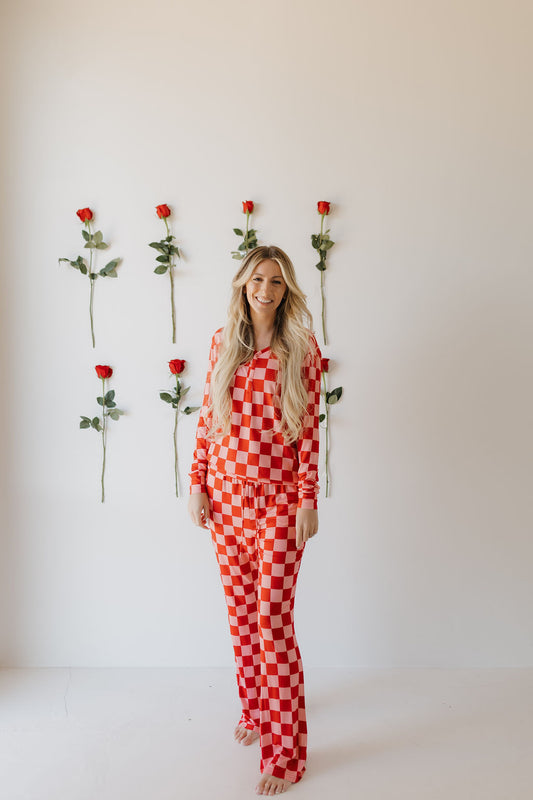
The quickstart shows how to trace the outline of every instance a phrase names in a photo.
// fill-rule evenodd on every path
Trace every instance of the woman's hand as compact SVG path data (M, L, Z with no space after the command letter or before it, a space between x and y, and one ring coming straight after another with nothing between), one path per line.
M296 515L296 545L299 547L318 532L318 514L317 510L313 509L298 508Z
M209 512L209 503L207 493L196 493L189 496L188 509L191 520L196 525L203 528L208 528Z

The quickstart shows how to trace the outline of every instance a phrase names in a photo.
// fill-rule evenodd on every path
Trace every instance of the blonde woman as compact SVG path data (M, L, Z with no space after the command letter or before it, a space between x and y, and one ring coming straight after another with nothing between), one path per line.
M306 541L318 532L317 506L321 353L311 330L312 321L290 259L281 248L260 246L247 253L233 281L233 290L226 326L214 334L192 468L189 512L193 523L211 531L224 589L237 668L237 682L243 711L234 735L239 743L249 746L259 737L262 775L255 791L270 796L284 792L293 783L299 782L305 770L307 737L302 663L294 631L293 614L296 581Z

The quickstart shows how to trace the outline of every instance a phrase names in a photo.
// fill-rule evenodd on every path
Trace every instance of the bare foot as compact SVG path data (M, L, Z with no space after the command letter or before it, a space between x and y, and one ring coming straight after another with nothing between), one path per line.
M246 728L242 726L238 725L235 729L234 736L235 740L240 743L246 746L250 745L254 742L259 738L259 733L255 731Z
M256 793L260 795L266 795L271 796L279 794L286 791L291 786L291 782L273 776L268 774L263 774L256 788Z

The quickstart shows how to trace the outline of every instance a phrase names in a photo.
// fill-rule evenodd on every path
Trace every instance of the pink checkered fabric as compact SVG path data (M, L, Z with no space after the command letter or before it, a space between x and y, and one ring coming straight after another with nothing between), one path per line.
M223 337L223 330L219 329L212 340L204 397L197 430L196 446L191 471L191 493L205 492L207 466L219 473L249 481L297 487L299 508L316 508L318 491L319 422L321 364L321 354L314 335L310 335L310 348L302 366L302 375L308 391L308 405L299 439L295 444L287 444L279 429L280 411L279 360L269 347L256 352L251 360L237 369L231 389L232 405L230 433L213 441L208 441L211 374L218 357Z
M206 487L210 505L210 526L225 595L237 669L237 680L242 707L240 725L260 732L261 772L297 783L305 771L307 736L302 662L295 635L293 614L296 583L305 544L297 549L295 527L298 493L296 486L248 482L222 475L209 468Z

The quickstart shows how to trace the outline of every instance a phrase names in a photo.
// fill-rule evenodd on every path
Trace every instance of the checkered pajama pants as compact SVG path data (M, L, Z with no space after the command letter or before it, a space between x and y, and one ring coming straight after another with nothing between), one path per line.
M305 545L296 548L295 519L298 499L297 488L273 484L254 483L230 478L209 470L207 478L207 491L210 503L210 527L225 594L237 669L237 680L242 707L242 714L239 725L260 733L261 772L297 783L305 771L307 738L302 661L295 636L293 611L297 577Z

